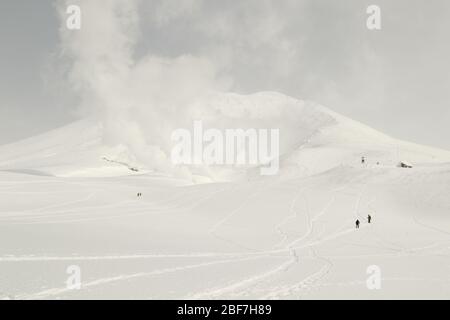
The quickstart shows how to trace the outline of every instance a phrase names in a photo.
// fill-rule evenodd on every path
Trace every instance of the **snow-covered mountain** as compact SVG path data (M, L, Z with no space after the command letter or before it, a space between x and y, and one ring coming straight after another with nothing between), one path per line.
M90 298L243 298L292 299L337 298L378 299L401 298L450 298L450 197L450 152L399 141L311 102L301 101L275 93L261 93L253 95L215 94L188 106L185 116L152 129L167 133L178 127L188 127L194 119L201 119L212 128L279 128L281 143L280 174L274 177L256 177L254 168L247 168L243 175L253 178L197 184L158 162L157 168L135 146L145 146L168 154L170 150L170 134L146 139L129 133L126 120L114 137L110 137L111 118L84 120L20 142L0 147L0 297L21 299ZM66 285L72 265L81 270L81 290L75 290ZM375 276L380 276L380 287L375 289L366 283ZM414 165L412 169L398 168L400 160ZM133 144L130 138L142 139L145 143ZM130 122L139 129L142 119ZM192 169L194 178L204 172ZM361 229L354 228L357 218L361 223ZM366 220L370 213L372 224ZM363 155L367 163L360 163Z
M221 129L232 128L280 129L281 173L309 175L319 173L338 166L347 165L356 166L364 155L369 165L396 166L400 160L420 164L429 164L450 161L450 152L404 142L389 137L369 127L340 115L324 107L311 102L297 100L278 93L265 92L246 96L234 94L214 94L186 107L188 111L184 120L169 122L160 126L166 135L139 145L145 148L157 148L163 152L166 170L162 170L143 157L130 140L125 122L115 134L114 139L110 139L107 129L109 118L92 118L80 121L38 136L5 146L0 146L0 169L32 172L58 176L111 176L148 173L157 171L165 175L177 175L171 170L170 157L171 146L170 131L180 127L190 128L194 120L203 120L209 127ZM213 175L216 179L220 181L220 175ZM213 167L209 172L221 169Z

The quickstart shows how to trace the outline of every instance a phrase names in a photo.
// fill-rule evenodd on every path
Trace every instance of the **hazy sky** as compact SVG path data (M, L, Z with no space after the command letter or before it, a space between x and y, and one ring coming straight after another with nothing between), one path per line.
M174 0L144 1L130 0L137 8L139 23L139 30L132 29L134 63L145 56L176 65L171 71L177 74L179 70L195 70L196 83L221 87L240 93L250 93L258 91L278 91L298 98L315 100L336 111L398 138L450 149L450 2L446 0L376 0L372 1L358 0L248 0L234 1L212 0ZM78 106L80 102L76 92L72 91L66 77L61 55L67 48L69 39L60 40L60 22L57 9L66 5L64 1L2 0L0 6L0 143L8 143L61 125L79 117ZM83 1L73 0L66 3L81 4L83 17L82 30L89 31L89 43L96 43L95 35L109 40L113 51L116 40L122 47L117 49L119 55L127 40L115 35L115 28L106 23L108 6L116 0L89 0L91 4L82 6ZM371 3L381 7L382 29L377 32L366 29L366 9ZM192 85L189 80L181 78L175 88ZM78 50L82 55L99 52ZM158 66L150 61L147 67ZM169 82L172 78L160 79Z

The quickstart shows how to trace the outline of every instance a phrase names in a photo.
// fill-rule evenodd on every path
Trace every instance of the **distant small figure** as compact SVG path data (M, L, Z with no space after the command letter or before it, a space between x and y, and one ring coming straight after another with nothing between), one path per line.
M137 197L142 197L142 193L137 193Z
M358 220L356 220L356 229L359 229L360 223L360 221Z
M365 164L365 157L363 156L361 160L361 163L364 164Z
M368 223L370 224L372 219L371 215L368 215Z

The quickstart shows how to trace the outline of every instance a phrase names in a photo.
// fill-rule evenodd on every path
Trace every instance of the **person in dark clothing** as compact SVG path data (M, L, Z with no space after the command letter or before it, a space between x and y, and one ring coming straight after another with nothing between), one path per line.
M368 223L370 224L372 219L371 215L368 215Z
M361 162L363 164L365 164L365 157L362 157Z
M356 228L359 229L360 223L360 221L358 220L356 220Z

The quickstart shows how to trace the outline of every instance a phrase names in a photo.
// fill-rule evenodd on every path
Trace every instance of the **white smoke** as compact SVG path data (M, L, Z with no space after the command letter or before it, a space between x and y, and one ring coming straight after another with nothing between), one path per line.
M203 96L215 91L227 89L227 82L216 78L216 69L206 58L183 55L172 59L148 54L135 59L135 51L140 37L139 22L139 0L125 1L116 0L100 1L81 0L76 3L81 7L82 17L82 26L80 30L69 30L65 28L66 6L60 7L62 52L70 62L70 71L68 77L70 84L82 99L82 109L99 116L104 125L104 141L110 145L124 145L142 163L154 169L164 171L173 171L169 160L171 132L178 127L190 124L192 112L188 107Z
M280 145L282 152L311 133L307 130L301 133L298 129L314 127L309 124L316 122L317 115L305 113L304 103L278 95L269 95L246 97L235 95L222 95L217 93L230 91L232 80L229 76L229 66L235 64L228 54L223 57L208 45L194 54L165 55L142 51L140 45L145 34L141 33L142 21L140 21L142 5L138 0L123 1L119 0L96 1L80 0L75 3L80 6L82 14L81 30L69 30L65 28L66 10L69 1L60 7L62 52L64 57L70 61L68 80L81 99L82 109L99 117L104 127L104 143L111 146L119 146L146 167L171 174L189 176L191 171L173 166L170 157L173 144L171 138L173 131L179 128L192 128L193 120L201 120L208 126L220 129L233 128L282 129ZM173 1L154 1L155 10L149 21L157 29L187 12L195 11L200 2L188 0L181 5ZM259 20L243 23L249 27L255 21L256 31L245 37L236 37L246 43L249 36L251 47L268 46L273 47L278 40L272 43L269 39L276 38L280 29L279 19L269 19L268 33ZM220 32L212 27L202 28L206 34ZM211 175L211 168L200 168L202 174ZM272 11L268 5L258 16L264 17L264 10ZM236 58L242 53L238 49ZM276 61L283 61L277 56Z

